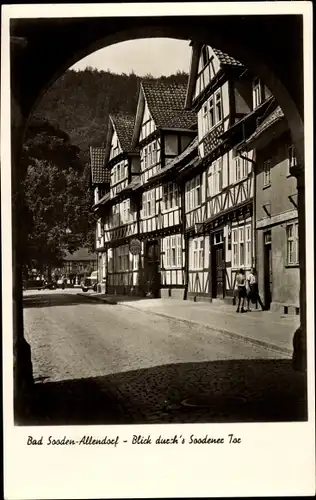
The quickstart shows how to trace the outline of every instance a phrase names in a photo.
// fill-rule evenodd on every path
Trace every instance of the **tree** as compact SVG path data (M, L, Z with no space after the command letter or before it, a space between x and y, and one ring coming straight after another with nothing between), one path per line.
M24 234L26 241L25 264L37 267L43 272L45 267L49 277L53 266L58 266L67 251L73 252L85 244L91 230L91 216L92 194L90 190L86 170L79 157L79 149L72 145L67 134L47 121L36 119L30 126L25 137L22 160L26 169L26 175L23 187L24 204L26 209L25 230Z

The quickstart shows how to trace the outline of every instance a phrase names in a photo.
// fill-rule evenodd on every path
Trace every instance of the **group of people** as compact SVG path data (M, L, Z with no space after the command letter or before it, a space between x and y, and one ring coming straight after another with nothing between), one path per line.
M250 273L247 278L246 278L244 269L240 269L236 277L235 292L235 296L237 299L237 306L236 313L251 311L250 306L250 302L256 304L256 309L258 302L262 310L264 310L264 306L262 302L259 294L257 273L255 268L252 268ZM247 299L247 309L245 309L245 303Z

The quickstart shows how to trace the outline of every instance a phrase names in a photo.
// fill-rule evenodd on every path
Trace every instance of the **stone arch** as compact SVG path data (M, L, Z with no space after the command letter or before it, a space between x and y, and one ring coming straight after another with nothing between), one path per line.
M133 19L133 27L129 17L120 22L107 18L97 19L93 18L60 20L56 19L45 20L41 28L33 19L28 27L27 20L12 25L11 35L16 39L17 51L12 67L12 142L15 152L13 158L14 184L19 186L21 174L18 170L17 152L21 145L22 136L32 111L53 82L76 62L98 49L128 40L158 37L181 39L215 46L239 60L255 74L263 79L280 105L287 120L297 151L300 168L298 172L298 190L300 230L300 252L302 257L300 266L301 288L301 322L303 334L303 349L305 353L306 312L305 307L305 229L304 148L303 69L302 44L298 43L302 36L302 16L247 16L239 18L237 22L235 16L199 16L192 18L145 18ZM25 392L25 382L30 365L26 359L28 355L23 336L23 319L21 314L16 312L14 325L16 369L15 374L16 398ZM15 270L14 307L16 311L22 310L22 294L19 274ZM16 254L15 260L19 262L18 235L15 234Z

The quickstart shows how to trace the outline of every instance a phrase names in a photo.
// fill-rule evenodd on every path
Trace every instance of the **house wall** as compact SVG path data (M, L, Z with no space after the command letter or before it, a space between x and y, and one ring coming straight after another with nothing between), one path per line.
M287 258L287 225L296 221L298 216L296 208L290 200L289 196L297 202L296 178L289 176L289 164L288 147L292 140L284 133L279 139L271 141L267 147L257 151L257 166L256 187L257 191L256 208L257 242L257 261L259 286L264 296L266 292L265 271L265 252L264 233L271 230L272 274L272 295L271 310L284 312L284 307L288 307L288 313L296 314L299 306L299 265L288 265ZM270 175L271 181L269 185L264 186L264 161L271 159L271 166ZM264 209L264 205L269 213L269 217Z

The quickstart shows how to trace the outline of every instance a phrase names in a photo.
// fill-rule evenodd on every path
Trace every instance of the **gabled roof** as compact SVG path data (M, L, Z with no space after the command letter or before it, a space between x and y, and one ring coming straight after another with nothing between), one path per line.
M275 123L279 121L284 119L284 114L280 106L277 106L261 123L256 129L252 135L245 141L245 145L249 145L256 139L260 136L271 126Z
M186 98L185 103L185 108L190 109L192 105L193 97L195 88L195 84L198 72L200 54L202 49L203 45L196 43L192 43L192 49L190 67L189 78L188 82ZM219 61L222 68L224 69L228 67L244 67L244 65L232 57L221 50L211 47L212 51Z
M134 128L134 124L135 118L131 115L120 113L114 115L110 114L109 118L107 134L105 148L105 160L106 164L109 161L111 145L112 137L116 131L117 136L121 149L123 153L137 153L138 149L132 146L132 137Z
M186 93L186 85L182 84L169 84L158 82L148 82L142 82L142 86L147 104L157 127L158 128L167 128L192 129L197 121L196 114L190 111L186 111L184 108Z
M101 184L110 182L110 178L109 173L105 166L105 147L90 147L90 158L91 170L92 184L96 185L97 184Z
M127 153L130 152L136 152L138 148L132 148L131 144L134 126L135 118L134 116L125 114L117 114L115 115L110 115L110 119L112 120L122 151Z
M196 114L191 111L185 110L186 84L167 83L154 81L142 81L140 88L137 112L135 121L135 125L132 144L136 144L141 126L143 113L146 102L150 113L155 123L156 128L161 129L192 130L196 127L197 119Z
M212 47L212 49L214 53L219 60L222 66L238 66L243 67L243 64L238 61L229 55L222 51L216 48Z

